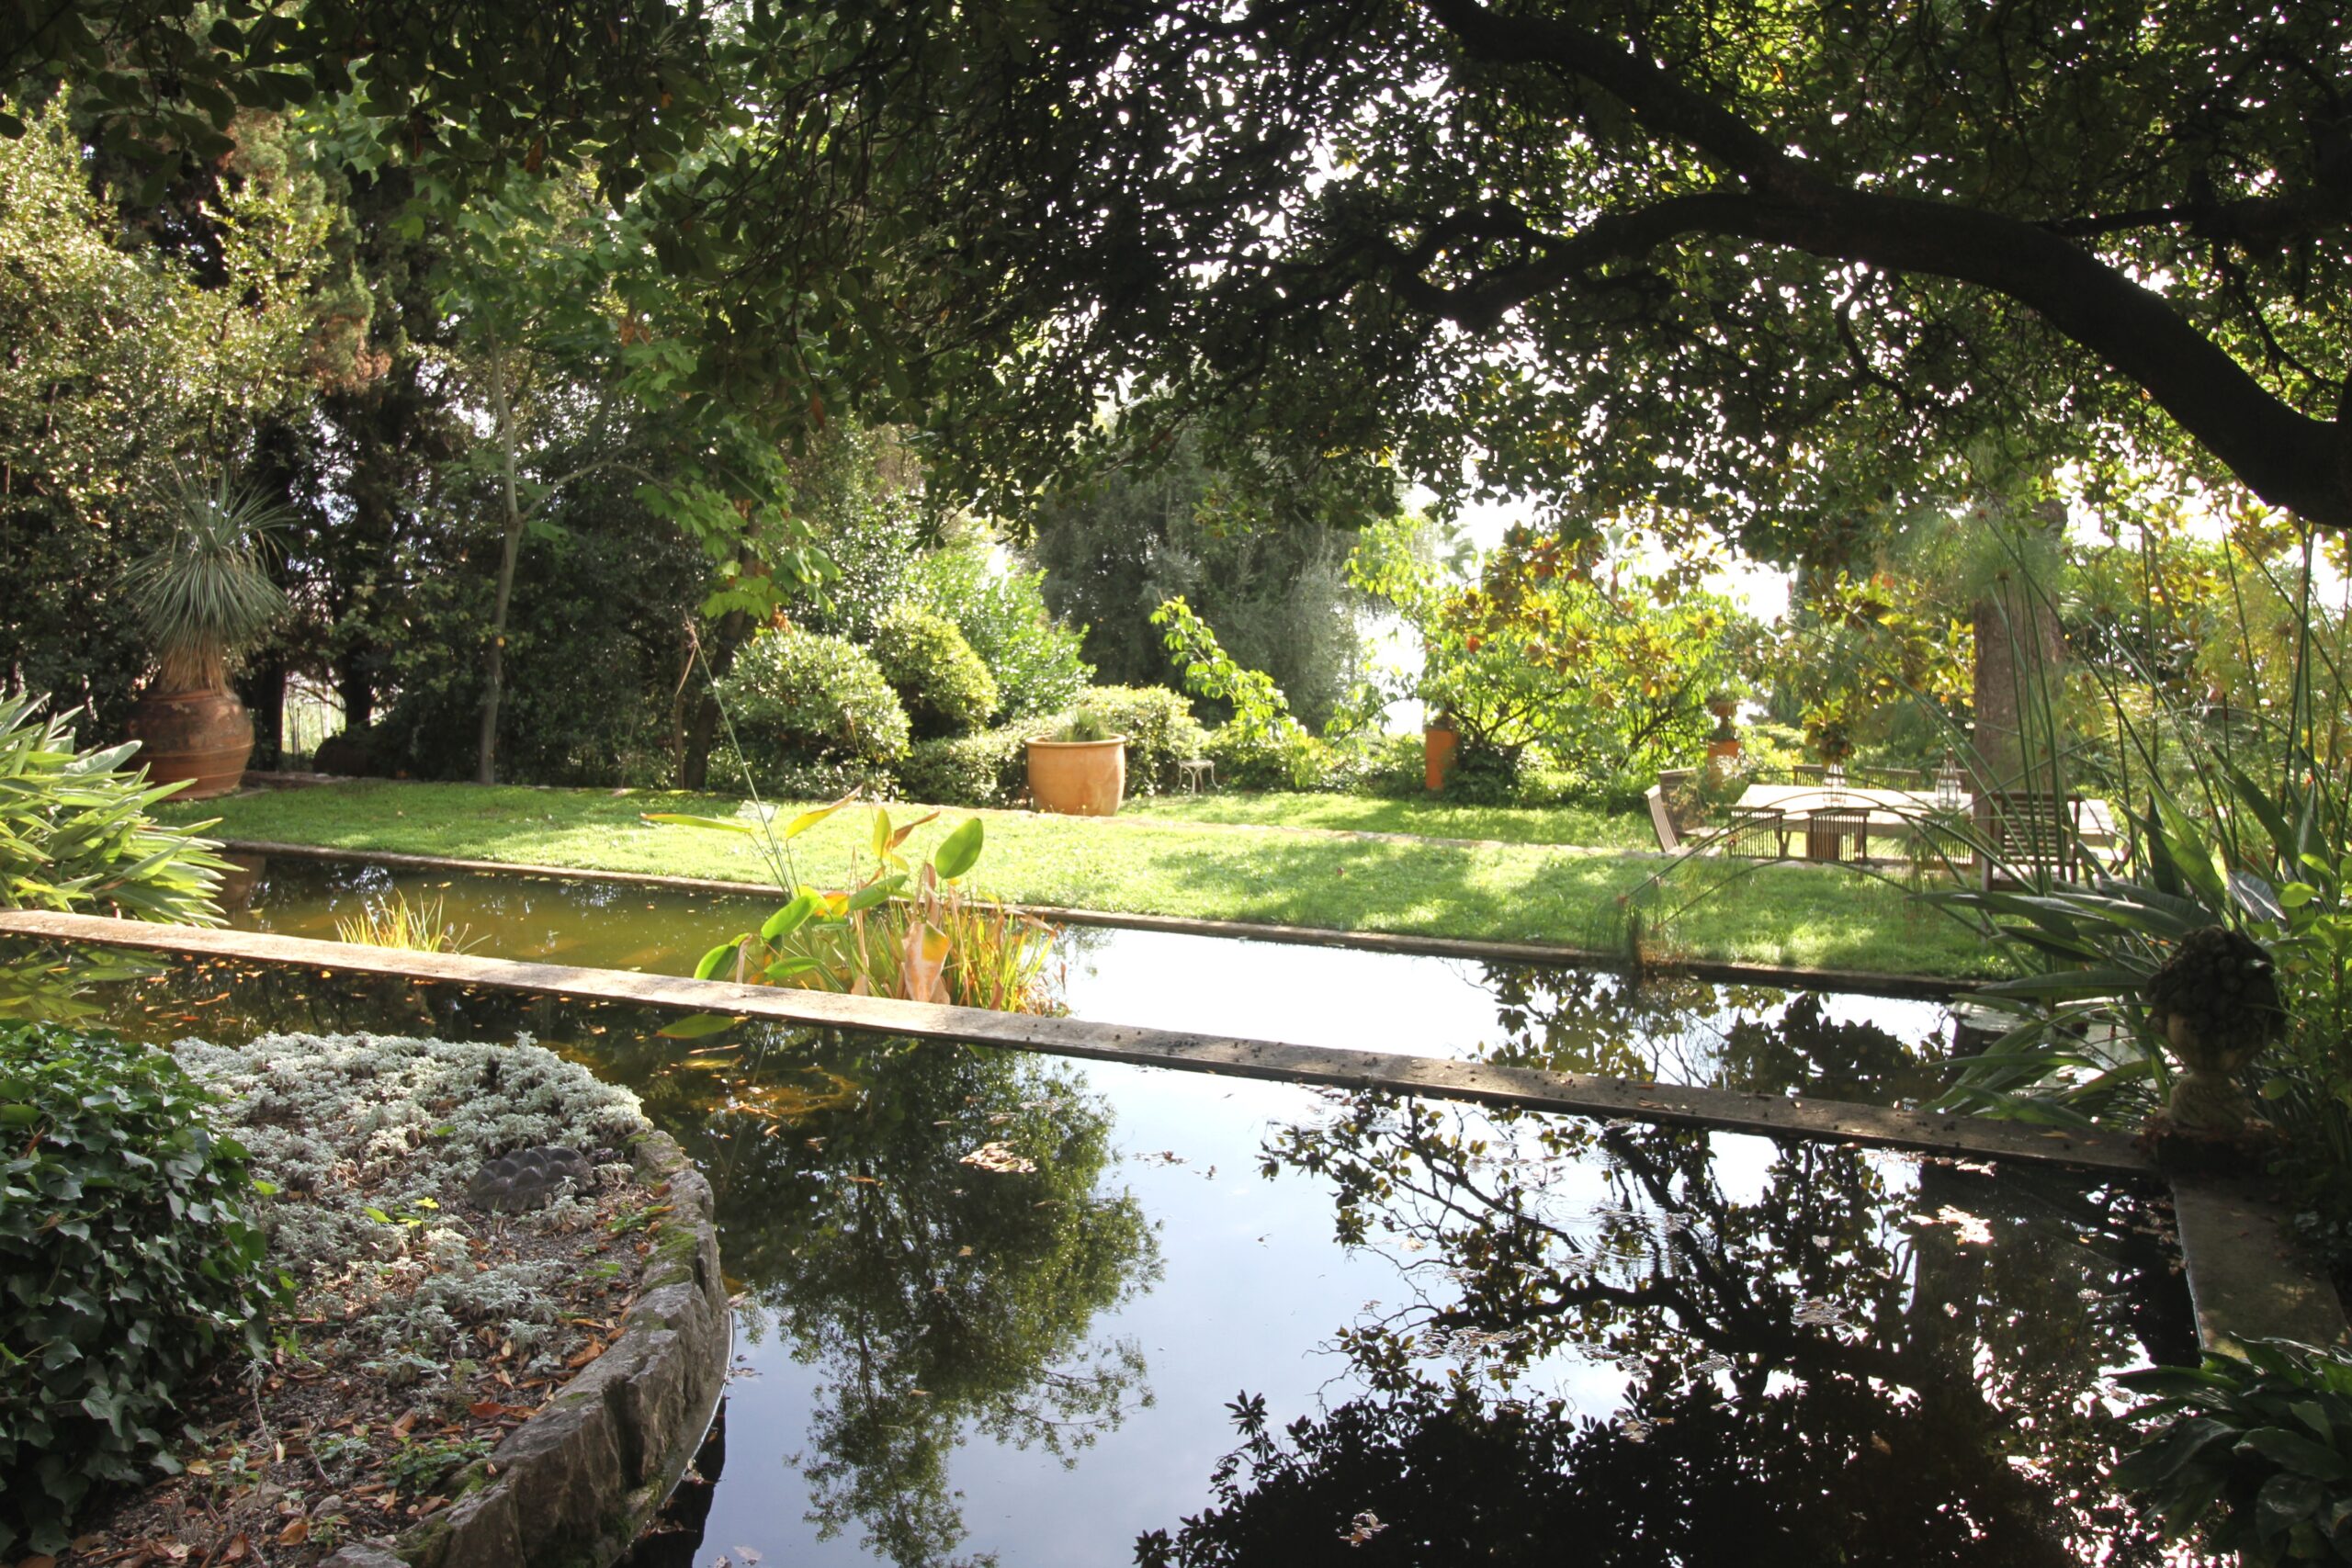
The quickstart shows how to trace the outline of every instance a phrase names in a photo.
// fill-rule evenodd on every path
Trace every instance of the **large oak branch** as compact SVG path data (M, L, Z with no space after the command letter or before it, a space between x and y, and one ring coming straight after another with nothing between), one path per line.
M2262 499L2319 525L2352 530L2352 442L2346 423L2306 416L2265 389L2245 367L2155 294L2048 227L1947 202L1855 191L1819 176L1722 104L1653 61L1607 38L1543 17L1502 17L1472 0L1425 0L1430 12L1468 57L1494 65L1535 63L1578 78L1616 98L1656 133L1697 150L1743 182L1746 187L1601 217L1576 236L1552 239L1528 262L1453 289L1419 284L1406 298L1476 328L1608 259L1638 255L1671 239L1709 233L1788 246L1832 260L1965 282L2015 299L2139 386L2187 432Z

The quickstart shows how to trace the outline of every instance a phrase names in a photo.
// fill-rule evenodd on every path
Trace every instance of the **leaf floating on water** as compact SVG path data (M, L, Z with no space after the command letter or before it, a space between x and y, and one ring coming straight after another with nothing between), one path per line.
M1037 1169L1035 1162L1017 1153L1003 1142L992 1141L961 1157L960 1163L997 1173L1032 1173Z

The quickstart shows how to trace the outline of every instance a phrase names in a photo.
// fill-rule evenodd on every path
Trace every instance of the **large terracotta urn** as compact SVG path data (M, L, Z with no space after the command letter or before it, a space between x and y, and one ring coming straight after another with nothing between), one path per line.
M216 796L238 789L255 741L251 714L232 691L216 688L146 694L136 705L126 727L129 737L142 742L136 761L145 762L152 783L190 782L176 798L190 799Z
M1038 811L1074 815L1108 816L1115 814L1123 799L1125 770L1125 736L1091 740L1056 740L1036 737L1026 740L1030 796Z

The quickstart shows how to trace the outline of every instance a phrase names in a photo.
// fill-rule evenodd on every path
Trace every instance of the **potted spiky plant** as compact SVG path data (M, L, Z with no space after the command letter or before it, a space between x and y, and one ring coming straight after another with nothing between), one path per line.
M1114 732L1104 717L1090 709L1082 709L1048 734L1026 739L1029 788L1033 805L1038 811L1075 815L1109 816L1116 813L1124 796L1126 736Z
M157 665L127 726L155 783L187 781L183 798L201 798L237 788L254 743L251 716L227 683L232 663L283 614L288 601L268 572L269 536L283 514L257 491L220 479L187 482L176 499L173 526L163 545L130 564L123 582Z

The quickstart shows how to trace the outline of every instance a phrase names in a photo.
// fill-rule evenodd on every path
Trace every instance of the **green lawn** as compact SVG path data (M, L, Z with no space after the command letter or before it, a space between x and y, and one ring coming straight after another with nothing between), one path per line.
M1420 835L1431 837L1622 849L1654 849L1655 836L1645 813L1611 813L1578 807L1521 807L1465 806L1421 799L1267 792L1166 795L1127 803L1121 814L1160 821L1207 822Z
M987 846L973 880L985 891L1019 902L1362 931L1622 947L1626 920L1620 898L1668 863L1657 856L1594 852L1540 843L1471 845L1357 840L1315 830L1234 831L1159 807L1104 820L986 811ZM641 813L670 810L730 818L748 809L734 798L649 792L580 791L365 781L166 807L179 821L218 816L220 837L762 882L769 877L752 838L642 821ZM1890 973L1990 974L1995 960L1973 934L1909 901L1900 890L1834 869L1765 866L1679 912L1661 930L1665 945L1693 956ZM804 880L838 883L855 856L870 853L870 815L859 807L835 816L793 845ZM969 811L951 810L911 840L919 852ZM1686 874L1667 885L1667 904L1681 903L1698 889Z

